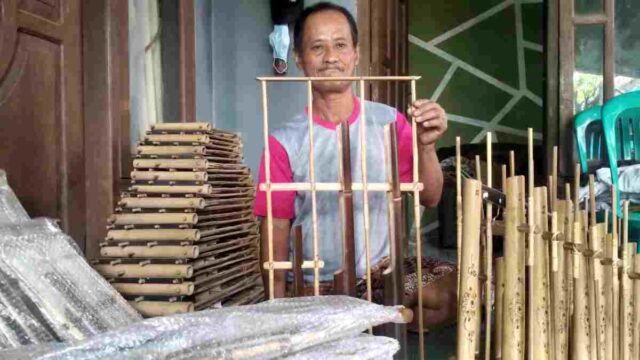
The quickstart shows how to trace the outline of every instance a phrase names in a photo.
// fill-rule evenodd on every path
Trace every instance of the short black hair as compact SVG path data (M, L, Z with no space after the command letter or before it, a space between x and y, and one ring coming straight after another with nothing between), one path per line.
M300 15L296 20L294 27L294 50L298 52L302 52L302 44L304 32L304 29L307 18L313 14L326 11L337 11L344 15L349 24L354 47L358 45L358 31L356 21L351 13L345 7L328 2L320 2L304 9Z

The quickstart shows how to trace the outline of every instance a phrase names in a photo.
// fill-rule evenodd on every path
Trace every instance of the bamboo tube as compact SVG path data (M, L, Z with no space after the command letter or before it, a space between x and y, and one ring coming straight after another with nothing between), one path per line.
M199 253L199 248L196 246L155 246L151 247L145 246L105 246L100 249L101 256L115 258L191 258L193 259L198 257Z
M147 283L111 283L112 286L119 292L124 295L151 296L189 296L193 294L195 287L194 282L185 282L177 284L169 284Z
M194 213L125 213L123 214L113 214L108 220L108 222L116 225L137 224L145 225L168 224L187 224L192 225L198 223L198 216Z
M457 223L456 227L457 235L457 259L458 263L461 259L462 243L462 188L461 165L461 152L460 137L456 137L456 205ZM460 281L460 271L458 271L457 276L457 291L456 293L458 301L460 292L461 294Z
M207 181L208 177L207 172L201 171L143 171L135 170L130 173L132 180L140 181Z
M504 293L505 287L504 280L505 274L504 261L504 257L498 257L495 265L496 273L496 281L495 304L495 319L494 342L495 359L502 359L502 340L503 334L504 300Z
M567 321L565 325L565 332L569 337L569 324L573 316L574 304L574 295L573 291L574 287L572 246L573 246L573 227L575 211L574 209L577 204L570 200L571 198L571 187L567 182L565 185L565 194L567 207L565 210L564 235L565 233L564 257L564 265L566 288ZM570 345L567 338L567 349L569 349Z
M470 359L475 359L476 347L479 336L476 327L478 320L481 316L480 303L480 281L478 276L480 271L480 236L481 220L479 214L482 210L482 183L476 180L465 179L463 191L463 230L462 257L460 261L460 269L464 269L461 275L461 286L463 291L460 295L460 301L458 305L457 350L457 359L461 360Z
M602 261L603 272L602 274L603 278L602 285L604 293L604 300L605 332L605 341L606 359L613 359L614 353L613 314L613 268L612 259L613 239L611 234L607 234L605 229L605 235L603 247L603 253L604 255Z
M558 198L558 147L554 145L553 149L552 158L552 179L553 179L551 191L552 191L552 197L554 200L551 205L552 206L552 210L555 210L555 202Z
M633 321L634 335L633 339L634 357L632 358L638 359L640 356L640 277L640 254L636 252L633 255L633 271L635 275L634 282L633 280L634 312Z
M141 155L163 155L167 156L172 155L206 155L206 146L157 146L139 145L137 148L137 153Z
M132 185L131 190L139 193L158 194L210 194L214 191L210 183L205 185Z
M619 240L618 233L617 194L616 187L612 185L612 226L612 268L613 290L613 342L614 346L613 348L614 352L613 356L614 360L620 359L620 345L621 341L620 334L620 292L619 269L618 244Z
M536 300L536 291L534 281L532 281L535 277L534 261L535 257L534 222L534 218L538 211L538 205L542 205L540 201L534 201L534 182L533 159L533 133L531 128L528 128L528 137L527 166L528 169L527 180L526 202L529 208L526 212L526 216L528 228L526 244L527 244L527 251L526 268L528 281L526 282L527 286L527 319L526 323L527 327L527 339L528 349L527 358L533 360L535 355L544 356L545 347L535 347L534 344L541 344L536 338L540 339L540 335L546 333L535 333L534 328L539 327L538 320L535 315L538 309L535 305L539 305L539 301Z
M182 313L193 312L194 310L194 304L191 302L176 302L154 301L129 301L130 305L145 317L149 317L164 316Z
M93 266L99 273L105 277L122 278L172 278L176 279L185 278L189 278L193 276L193 266L189 265L175 264L149 264L145 265L137 264L98 264Z
M416 81L422 78L419 76L354 76L332 77L300 77L289 76L285 77L257 77L257 80L262 81L273 81L278 82L282 81L287 82L302 82L325 81Z
M106 241L196 241L200 240L200 231L196 229L133 229L129 230L109 230L106 237Z
M603 258L602 253L604 242L604 237L606 233L606 228L604 224L600 223L592 226L590 244L594 255L592 259L593 273L593 281L594 285L596 316L595 315L596 329L596 343L598 358L599 360L607 359L606 344L606 328L605 305L605 290L603 286L603 270L601 260Z
M155 143L180 143L201 144L205 144L210 142L210 138L208 135L176 134L149 134L144 136L144 141Z
M134 168L139 169L185 169L206 170L209 162L205 159L134 159L133 164Z
M318 232L317 213L317 203L315 173L315 159L313 119L313 99L312 82L308 81L307 85L308 105L309 148L309 166L311 190L312 220L312 241L313 253L312 255L315 266L313 272L314 295L319 297L319 277L320 277L318 264L319 260ZM367 221L365 219L365 242L368 243L368 239L366 233L368 232ZM362 104L361 115L365 110L365 105L363 100ZM365 214L368 211L367 206L367 200L365 200ZM368 270L371 264L367 263L367 268ZM366 219L368 214L364 215ZM366 164L366 160L362 162Z
M514 151L509 151L509 165L510 177L514 177L515 175L515 155Z
M530 333L529 358L538 360L549 359L550 354L549 343L549 325L548 282L548 266L546 257L544 255L546 252L546 244L542 234L547 232L547 198L546 187L536 187L533 192L533 200L529 205L529 210L534 220L533 225L530 229L534 227L539 230L535 232L533 240L529 245L533 247L536 257L529 282L533 291L529 305L530 311L529 323L530 323L529 329Z
M574 217L573 230L573 276L574 280L573 284L574 302L574 309L571 328L572 332L571 341L572 348L571 353L573 358L578 359L590 359L590 328L589 321L588 296L585 275L583 271L584 267L584 258L578 249L581 248L584 242L583 215L583 211L578 211Z
M518 231L518 225L521 219L520 190L519 177L512 177L507 179L507 194L506 199L505 222L506 231L504 243L505 275L505 283L504 302L505 310L503 314L503 322L502 357L508 359L523 359L525 344L524 332L525 302L524 284L525 278L523 258L524 250L523 244L520 240L520 235Z
M424 330L423 301L421 288L422 270L422 266L417 266L416 273L417 277L418 301L418 313L419 335L419 353L421 359L425 359L424 338ZM419 195L419 190L416 188L413 193L414 199L414 221L416 241L416 259L418 264L422 264L422 253L420 208ZM418 154L417 123L414 118L412 122L412 154ZM420 183L418 171L419 164L418 161L418 156L413 156L413 161L412 178L414 186ZM416 80L411 80L411 104L415 103L417 94L416 89ZM364 89L361 82L361 91L364 95Z
M560 287L560 277L557 275L563 273L559 271L559 241L558 212L554 210L551 214L551 236L549 244L549 250L546 250L551 253L550 261L549 282L549 312L550 316L549 323L549 336L550 358L555 360L559 352L557 343L558 343L559 334L557 322L561 314L560 308L559 297L556 289ZM555 202L553 198L549 198L550 202ZM553 180L548 183L552 184Z
M151 125L151 130L160 131L209 131L213 128L210 123L200 122L194 122L190 123L157 123Z
M170 198L148 197L141 198L125 197L118 202L118 205L124 208L133 209L139 208L148 209L203 209L205 206L205 200L202 198Z
M491 342L492 296L492 291L493 271L492 267L493 261L493 245L492 226L493 214L491 202L487 202L486 207L486 229L485 264L485 275L486 273L485 287L485 360L491 360ZM486 179L486 184L490 189L492 186L492 133L488 131L486 141L486 158L487 164Z
M629 313L633 307L633 303L632 294L630 290L629 267L628 251L629 243L629 230L628 226L629 208L629 201L623 201L623 222L622 263L620 281L620 360L629 360L632 348L631 333L634 330L629 328Z
M506 165L502 165L501 168L501 187L502 191L506 193L506 189L507 171L507 167Z
M310 191L312 186L308 183L275 183L271 185L272 191ZM364 191L365 189L370 192L387 192L391 190L389 183L367 183L366 189L364 183L353 183L351 189L353 191ZM316 191L326 191L335 192L339 191L343 188L340 183L316 183L315 187ZM419 183L414 185L413 183L400 183L400 190L404 192L423 191L423 184ZM260 184L258 188L264 192L266 188L265 184Z
M636 276L634 276L633 265L633 257L637 250L637 246L636 243L630 242L627 246L627 264L625 270L624 277L628 283L627 288L627 292L623 309L627 312L625 321L626 331L626 343L628 359L637 359L640 353L634 353L634 312L636 307L638 307L638 300L634 299L634 291L633 286Z
M597 224L595 207L594 184L594 178L591 174L589 177L589 217L588 226L586 219L584 226L588 229L588 233L583 248L588 250L582 254L585 254L584 262L586 269L586 279L588 295L589 318L590 330L590 351L591 359L598 360L603 355L600 350L602 344L599 329L600 319L599 319L597 295L599 292L597 285L595 273L596 261L596 255L594 249L594 244L597 240Z
M566 259L564 246L565 242L568 238L567 229L567 224L572 216L571 211L571 202L568 200L556 200L554 213L556 213L561 226L557 231L565 235L564 237L556 238L556 243L551 245L556 247L557 261L557 267L552 274L553 282L553 307L555 315L554 320L553 331L555 342L555 354L554 358L557 360L563 360L567 359L568 353L568 323L569 319L568 294L568 281L566 277Z
M475 157L475 164L476 178L477 180L482 182L482 177L481 162L480 157L481 156L477 155Z

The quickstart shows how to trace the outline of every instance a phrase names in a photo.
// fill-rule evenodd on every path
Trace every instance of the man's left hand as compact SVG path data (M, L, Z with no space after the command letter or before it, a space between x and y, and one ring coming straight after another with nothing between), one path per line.
M416 121L418 132L418 145L425 147L431 147L435 146L436 141L442 137L447 128L447 118L444 109L436 102L424 99L420 99L411 104L407 111L407 115Z

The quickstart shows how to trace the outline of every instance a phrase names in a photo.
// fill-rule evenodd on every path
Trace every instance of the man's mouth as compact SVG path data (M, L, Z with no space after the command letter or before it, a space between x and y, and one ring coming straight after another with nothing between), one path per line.
M329 68L331 69L325 69L320 71L321 74L332 75L340 75L342 74L342 70L334 68Z

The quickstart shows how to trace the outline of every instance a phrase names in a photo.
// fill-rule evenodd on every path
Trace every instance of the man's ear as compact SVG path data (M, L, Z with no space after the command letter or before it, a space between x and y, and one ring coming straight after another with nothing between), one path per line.
M297 50L294 50L294 57L296 64L297 68L302 71L303 69L302 63L302 59Z

